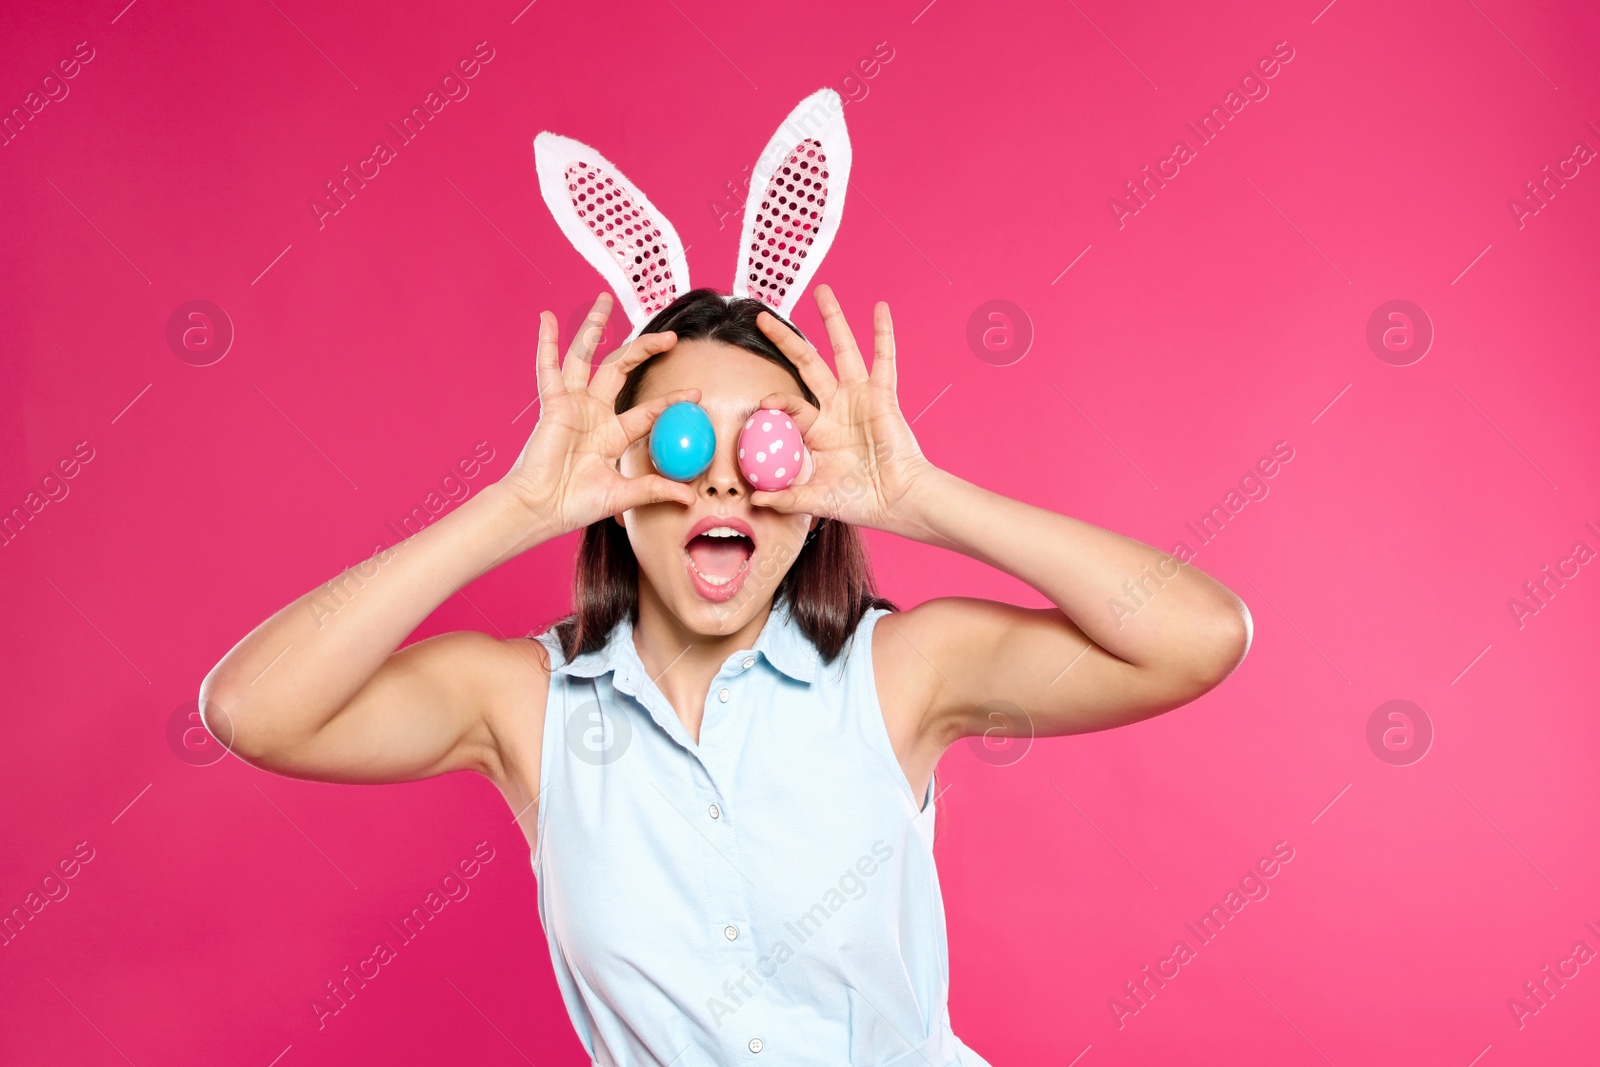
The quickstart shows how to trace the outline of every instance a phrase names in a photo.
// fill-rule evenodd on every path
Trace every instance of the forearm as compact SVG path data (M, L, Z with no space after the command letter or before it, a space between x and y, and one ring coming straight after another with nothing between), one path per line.
M1144 543L1106 529L996 494L938 469L930 469L908 496L906 536L966 554L1016 577L1045 595L1096 644L1134 666L1210 673L1248 637L1249 613L1237 596L1202 571ZM1231 669L1237 657L1220 669Z
M226 718L207 712L207 720L226 741L230 732L242 752L305 739L326 724L352 698L418 625L455 591L512 556L547 538L529 523L528 515L498 485L489 487L416 535L366 560L287 605L251 631L210 671L201 688L202 703L219 705Z

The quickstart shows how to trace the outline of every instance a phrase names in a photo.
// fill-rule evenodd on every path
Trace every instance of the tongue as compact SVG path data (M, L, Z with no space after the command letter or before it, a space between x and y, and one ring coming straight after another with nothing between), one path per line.
M750 550L748 542L741 538L712 538L698 535L688 544L688 552L698 570L703 574L721 577L732 577L749 556Z

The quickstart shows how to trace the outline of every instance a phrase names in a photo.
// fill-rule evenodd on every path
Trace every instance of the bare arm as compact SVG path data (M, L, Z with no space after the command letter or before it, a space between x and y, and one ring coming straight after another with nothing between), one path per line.
M677 400L698 398L698 389L663 395L618 415L612 408L626 372L675 342L672 333L642 335L605 361L590 381L591 357L600 328L581 331L561 365L553 314L542 313L537 363L541 404L538 424L512 471L430 527L297 599L258 626L223 657L202 683L200 700L209 730L247 762L281 774L327 781L378 782L409 780L461 769L475 769L497 782L519 808L537 794L538 745L549 666L542 647L525 640L500 641L472 631L440 635L396 651L417 626L458 589L506 560L553 537L644 503L693 498L688 487L653 474L624 479L615 460L630 443L647 434L658 413ZM588 322L603 327L612 298L602 294Z
M475 769L499 781L503 776L491 718L495 708L530 710L548 669L529 641L502 642L472 631L440 635L396 651L421 622L456 591L521 549L546 539L504 487L495 484L421 532L304 594L251 631L213 668L202 684L200 700L209 729L240 757L264 769L291 776L343 782L405 781L461 769Z
M1056 609L1028 609L971 598L936 598L886 621L895 640L887 639L884 652L924 694L927 731L942 741L988 732L1044 736L1102 730L1134 722L1185 705L1221 682L1242 661L1251 640L1249 609L1232 592L1195 567L1124 535L994 494L939 470L930 470L904 504L907 517L919 539L975 557L1028 583L1055 603ZM1016 715L1005 704L1021 708L1027 722L1004 721Z

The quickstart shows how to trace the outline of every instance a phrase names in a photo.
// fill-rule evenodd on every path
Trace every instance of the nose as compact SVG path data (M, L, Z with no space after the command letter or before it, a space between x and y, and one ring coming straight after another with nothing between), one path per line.
M713 500L737 499L748 491L734 455L736 436L720 430L717 437L718 444L711 464L698 480L697 492Z

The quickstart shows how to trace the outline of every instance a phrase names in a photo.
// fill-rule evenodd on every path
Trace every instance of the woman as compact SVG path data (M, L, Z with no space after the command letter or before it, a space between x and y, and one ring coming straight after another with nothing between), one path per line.
M698 288L675 299L617 354L590 366L613 299L602 293L561 365L554 315L541 314L537 361L541 412L525 450L505 477L401 545L359 567L359 589L333 617L311 607L322 586L278 612L232 649L207 677L200 696L213 732L247 762L276 773L335 782L393 782L473 769L499 786L529 839L543 923L562 993L585 1049L596 1064L985 1064L950 1029L944 916L932 854L935 764L953 742L974 735L1050 736L1113 728L1178 707L1218 685L1250 644L1250 614L1236 596L1197 569L1125 536L993 494L943 471L923 455L896 401L894 337L887 304L877 304L870 372L830 289L813 290L832 348L837 378L805 338L761 303ZM581 528L573 615L533 641L454 632L396 649L449 595L517 553ZM938 598L901 612L876 597L856 527L869 527L970 555L1031 584L1057 606L1037 611L973 598ZM757 408L782 409L811 454L801 480L779 492L755 492L738 472L735 439ZM653 473L645 442L656 416L684 399L709 412L718 440L710 469L686 484Z

